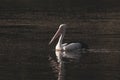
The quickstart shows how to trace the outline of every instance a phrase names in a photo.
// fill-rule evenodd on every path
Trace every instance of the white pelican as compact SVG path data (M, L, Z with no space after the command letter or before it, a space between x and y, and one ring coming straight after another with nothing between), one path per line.
M83 49L83 45L80 43L72 43L68 44L66 43L62 44L63 40L66 30L67 25L65 24L61 24L59 27L59 28L49 43L50 44L58 37L60 38L59 39L55 49L57 50L55 51L61 51L61 53L63 53L63 54L58 54L60 53L60 52L56 52L56 57L57 55L58 63L59 61L60 63L63 56L64 58L64 52L69 51L78 51L79 52L82 47ZM79 58L80 54L74 54L74 55L72 54L66 54L68 57L68 55L73 57L75 57L75 55L79 55L78 56ZM61 37L59 37L59 36L60 36ZM73 55L74 56L72 56L72 55Z
M79 43L72 43L68 44L66 43L62 44L63 40L66 30L67 25L65 24L61 24L59 27L59 28L49 43L50 44L58 37L60 38L59 39L55 49L61 51L70 51L68 50L72 51L70 50L76 50L81 48L81 44ZM59 36L60 36L61 37L59 37Z

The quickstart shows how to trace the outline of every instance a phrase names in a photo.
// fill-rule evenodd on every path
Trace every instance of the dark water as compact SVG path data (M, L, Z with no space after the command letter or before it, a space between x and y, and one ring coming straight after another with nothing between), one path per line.
M119 25L120 21L117 17L112 15L113 18L109 19L90 19L92 18L84 20L75 19L71 19L71 20L67 18L66 19L62 21L62 19L55 21L52 19L47 20L46 22L42 22L42 20L39 24L35 25L26 25L27 22L22 22L21 21L22 25L20 25L20 21L22 19L21 17L20 20L19 20L15 20L19 23L18 25L12 25L16 21L14 20L12 18L11 23L8 19L7 23L9 24L4 24L4 20L1 20L3 23L1 21L0 32L0 80L57 80L57 72L55 68L57 66L55 61L55 57L50 56L53 60L49 59L49 55L53 55L54 53L54 48L56 41L52 45L48 45L49 42L52 37L56 31L59 24L63 22L64 21L69 24L70 27L67 28L67 32L65 36L64 42L74 42L81 41L85 43L89 46L89 52L85 54L81 57L79 65L74 63L68 64L66 66L66 80L119 80L120 78L120 42L119 44L120 38L120 29ZM110 15L106 15L110 17L112 16ZM35 24L34 21L33 19L33 23ZM119 17L117 13L116 15ZM51 24L54 23L54 25ZM54 26L52 27L49 26Z

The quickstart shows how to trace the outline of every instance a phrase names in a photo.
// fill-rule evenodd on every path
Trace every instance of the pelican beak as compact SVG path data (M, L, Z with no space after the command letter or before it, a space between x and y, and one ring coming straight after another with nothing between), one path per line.
M61 34L62 30L59 28L53 37L49 43L49 45Z

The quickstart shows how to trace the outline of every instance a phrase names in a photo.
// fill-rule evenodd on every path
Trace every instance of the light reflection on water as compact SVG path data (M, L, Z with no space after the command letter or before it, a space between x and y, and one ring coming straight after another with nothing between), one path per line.
M56 66L58 70L56 74L57 74L58 78L57 80L74 80L72 79L79 80L79 79L86 80L101 80L101 79L105 80L109 79L114 80L112 79L117 79L117 76L116 78L115 73L118 77L119 75L119 71L115 71L118 69L114 69L119 67L119 62L115 62L118 61L119 61L119 57L117 57L117 54L119 54L119 51L115 50L101 49L87 49L87 51L85 50L86 51L77 52L73 51L75 52L70 51L72 52L58 51L54 51L56 52L52 54L56 55L54 54L57 53L63 54L61 60L61 62L57 63L55 63L59 65L56 65ZM79 54L80 57L76 56L78 57L72 57L71 58L72 54ZM63 56L66 54L68 56ZM54 65L55 65L55 64L51 64ZM54 66L53 68L55 68ZM115 60L112 60L113 59Z

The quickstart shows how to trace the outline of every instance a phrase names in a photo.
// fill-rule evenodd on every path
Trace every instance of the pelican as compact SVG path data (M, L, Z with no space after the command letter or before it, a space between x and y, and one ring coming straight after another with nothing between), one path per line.
M83 47L81 43L72 43L68 44L66 43L62 44L63 40L66 30L67 25L65 24L61 24L58 29L57 31L49 43L50 45L58 36L59 38L58 43L57 44L55 48L57 52L58 51L57 53L56 51L56 56L58 60L58 62L61 62L62 57L64 57L64 54L66 51L78 51L79 53L79 50ZM73 54L67 54L66 55L70 56ZM80 55L81 54L77 54L78 56L79 58ZM62 52L63 54L58 54ZM76 54L72 55L75 56ZM60 50L61 52L59 52ZM61 37L59 37L59 36L60 36Z
M50 44L58 37L60 38L59 39L55 49L58 51L66 51L77 50L81 48L81 44L79 43L72 43L68 44L66 43L62 44L63 40L66 30L67 25L65 24L61 24L59 27L59 28L49 43ZM59 36L60 36L61 37L59 37Z

